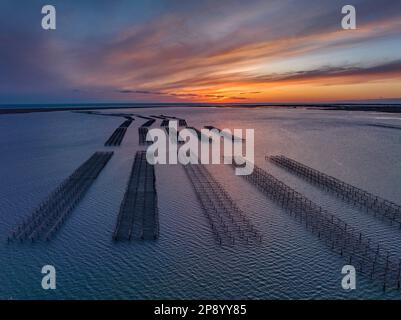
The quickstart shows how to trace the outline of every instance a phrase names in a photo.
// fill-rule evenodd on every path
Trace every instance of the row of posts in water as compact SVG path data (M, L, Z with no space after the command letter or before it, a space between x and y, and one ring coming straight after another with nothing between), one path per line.
M147 135L149 130L149 127L157 120L149 118L151 120L149 120L140 127L138 128L139 144L142 145L148 145L152 143L146 140ZM164 116L152 116L159 119L162 119L161 126L162 127L164 127L167 132L168 135L169 131L169 125L170 121L178 121L178 126L187 127L187 123L185 119L178 118L174 117ZM178 136L178 131L177 134Z
M113 155L113 152L96 152L58 187L57 189L53 191L45 201L41 203L37 209L27 218L14 229L8 239L10 241L21 241L50 240L55 233L57 232L68 216L83 197L89 188Z
M58 231L69 215L84 196L86 192L112 156L114 152L96 152L72 174L55 190L48 196L31 215L23 220L11 233L7 238L9 242L18 240L21 241L50 240L54 234ZM126 114L105 114L94 112L84 112L90 114L124 117L126 119L115 131L106 143L106 145L120 145L123 138L122 131L127 129L135 119ZM144 201L151 204L157 212L157 199L154 180L155 179L153 166L151 170L154 191L146 193L145 197L149 199ZM147 128L157 120L145 117L148 121L141 128ZM155 227L148 228L158 230L158 219L155 219ZM181 126L186 124L185 119L179 119ZM159 236L157 231L153 237ZM161 118L166 119L166 115ZM174 117L169 118L178 119Z
M243 177L258 188L262 193L279 205L291 215L302 223L315 235L334 251L340 255L349 263L355 266L361 273L365 274L373 280L378 281L382 284L384 290L391 288L400 289L400 280L401 262L361 233L343 221L316 204L259 167L255 166L253 173Z
M400 277L401 263L379 246L343 221L325 210L258 167L255 167L254 173L244 177L258 187L261 191L302 223L314 234L349 263L354 265L363 273L375 280L381 281L384 290L394 287L400 289ZM8 240L28 240L44 239L49 240L62 224L111 157L113 153L105 153L97 152L78 169L27 219L20 224L12 233ZM261 242L262 237L236 205L224 189L210 174L204 166L187 165L185 167L202 207L207 216L216 239L220 244L244 242L249 243ZM335 193L340 196L366 208L391 220L400 223L399 216L399 206L304 165L286 157L280 156L269 158L275 163ZM143 211L145 213L147 206L146 196L153 193L148 204L153 202L157 211L157 197L155 191L142 194L144 200ZM148 229L145 222L142 226L143 230L154 230L156 225L158 231L158 220L153 220ZM151 214L144 214L141 218L132 221L143 221L148 217L156 217ZM147 128L154 123L155 119L149 119L142 127ZM134 197L127 197L128 201L132 201ZM154 185L154 171L151 180ZM134 188L138 191L139 182ZM149 176L145 176L145 180L149 180ZM130 184L126 192L130 192ZM136 228L133 223L130 228ZM126 121L124 127L128 127Z
M158 212L155 173L154 166L149 164L146 159L146 151L137 151L123 200L121 204L114 233L112 238L117 241L130 240L154 240L158 238L159 234Z
M132 123L134 119L130 118L125 121L116 129L107 141L106 140L105 146L120 146L128 128Z
M196 195L209 222L216 240L220 245L237 244L251 244L262 242L262 237L247 218L243 212L238 208L232 199L224 189L207 170L204 165L193 165L189 164L184 166L185 170L194 189Z
M333 193L338 197L370 212L393 223L397 223L397 225L401 227L401 206L395 203L375 195L321 172L303 164L287 157L281 155L277 156L268 157L269 160L275 164L287 170L320 187Z

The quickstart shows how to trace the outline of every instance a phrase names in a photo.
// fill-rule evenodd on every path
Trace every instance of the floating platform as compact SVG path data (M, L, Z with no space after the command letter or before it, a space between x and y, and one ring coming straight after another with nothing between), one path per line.
M316 204L307 198L255 165L253 173L243 177L258 188L263 194L280 206L287 212L297 220L301 222L305 227L322 241L333 251L342 256L346 263L352 265L363 274L382 285L383 290L392 289L400 289L400 281L401 261L390 254L354 228Z
M197 197L212 229L216 242L221 245L244 244L256 244L262 242L262 237L247 218L243 212L238 208L230 196L208 171L204 165L197 165L189 164L184 166L186 172L193 187Z
M45 201L34 211L32 215L23 221L11 234L9 241L22 241L50 240L60 228L70 214L80 201L112 156L114 152L96 152L58 187L55 191L53 191Z
M113 239L117 241L142 240L154 240L158 238L159 234L159 224L155 175L154 165L148 164L145 151L140 151L136 153L134 162L124 198L121 204L116 226L113 236Z
M401 228L401 206L395 203L370 193L312 168L287 157L281 155L267 158L273 163L287 170L292 173L297 175L309 182L323 189L332 193L342 200L352 204L374 214L374 216L396 224Z
M132 123L133 121L132 119L128 119L118 127L113 133L107 141L106 140L105 146L120 146L122 142L128 128Z

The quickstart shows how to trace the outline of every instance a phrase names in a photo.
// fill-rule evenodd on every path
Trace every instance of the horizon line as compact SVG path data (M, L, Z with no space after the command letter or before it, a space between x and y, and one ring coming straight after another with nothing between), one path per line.
M373 100L355 100L345 101L323 102L267 102L243 103L235 102L229 103L195 102L75 102L67 103L69 102L52 103L54 102L46 103L0 103L0 109L7 108L50 106L59 107L72 106L76 107L83 106L113 106L111 105L122 106L132 105L139 106L216 106L292 106L326 106L357 105L371 105L373 106L378 105L401 106L401 98L391 98L393 99Z

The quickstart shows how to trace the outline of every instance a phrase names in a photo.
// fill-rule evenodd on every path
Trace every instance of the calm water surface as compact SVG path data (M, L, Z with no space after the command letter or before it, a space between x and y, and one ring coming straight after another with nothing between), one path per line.
M208 224L181 165L157 166L156 170L160 223L160 240L152 242L112 243L112 235L135 153L139 149L137 129L145 120L137 118L129 129L121 147L112 149L116 153L51 243L7 244L7 236L11 228L27 215L63 180L94 152L107 149L102 145L123 120L119 118L64 112L0 115L0 299L247 299L376 298L399 299L401 292L383 293L380 287L361 277L356 278L358 289L350 293L341 290L341 268L345 263L299 223L267 199L243 179L235 176L231 167L220 165L207 167L264 235L263 244L253 247L220 247L215 244ZM401 204L401 130L365 126L370 123L401 125L401 116L381 113L281 109L249 109L162 108L152 109L118 110L146 115L166 114L186 118L190 126L212 125L222 128L255 128L256 163L283 181L348 222L401 258L401 232L344 203L265 161L265 155L283 154L390 200ZM47 292L41 288L41 267L48 263L57 268L57 290Z

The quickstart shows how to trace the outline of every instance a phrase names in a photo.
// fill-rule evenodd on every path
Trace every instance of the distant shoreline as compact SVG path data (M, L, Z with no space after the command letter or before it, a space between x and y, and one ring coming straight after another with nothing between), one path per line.
M30 105L12 106L6 107L0 106L0 115L9 114L35 113L40 112L73 111L109 110L116 109L129 109L136 108L140 109L145 108L156 108L165 107L169 108L174 107L191 107L236 108L304 108L322 110L363 111L374 112L397 113L401 113L401 104L359 104L355 103L343 104L194 104L189 103L185 104L81 104L72 106L60 105L50 105L46 107L36 107L36 105Z

